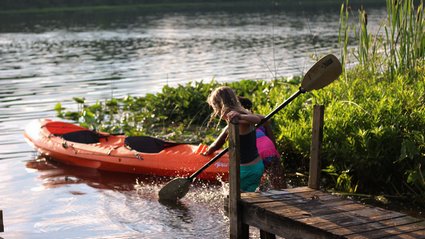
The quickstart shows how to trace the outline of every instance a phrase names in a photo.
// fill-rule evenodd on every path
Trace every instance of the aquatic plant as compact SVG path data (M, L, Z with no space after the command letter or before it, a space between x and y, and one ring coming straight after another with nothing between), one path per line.
M423 67L423 60L425 57L425 33L424 28L425 22L423 6L423 0L418 1L410 0L403 1L391 0L386 0L387 10L387 19L384 19L377 32L373 33L368 33L368 17L366 9L360 7L358 14L358 25L349 24L350 15L354 15L348 1L341 5L340 17L339 42L341 51L342 63L346 66L351 60L355 60L359 65L376 74L387 72L389 77L393 79L399 74L413 74L417 71L412 71L411 68ZM358 42L357 47L350 50L348 47L352 41ZM412 77L417 77L417 75L412 75Z

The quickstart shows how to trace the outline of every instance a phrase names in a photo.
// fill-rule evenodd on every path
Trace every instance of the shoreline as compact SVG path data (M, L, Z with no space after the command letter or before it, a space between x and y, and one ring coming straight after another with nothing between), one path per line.
M83 5L77 6L65 4L61 6L53 7L46 5L42 5L37 7L30 4L17 8L12 7L8 9L0 3L0 9L7 9L5 10L0 10L0 14L4 15L19 14L29 14L33 13L37 14L60 13L72 13L79 12L83 13L98 12L125 12L129 11L138 12L167 12L190 11L237 11L260 10L309 10L326 9L330 7L340 7L343 2L327 1L318 2L313 0L307 0L295 3L287 0L279 0L271 2L255 1L180 1L152 3L146 3L112 4L105 0L104 3L93 5ZM367 1L351 1L350 5L354 7L366 6L366 8L377 7L384 7L385 3L373 0Z

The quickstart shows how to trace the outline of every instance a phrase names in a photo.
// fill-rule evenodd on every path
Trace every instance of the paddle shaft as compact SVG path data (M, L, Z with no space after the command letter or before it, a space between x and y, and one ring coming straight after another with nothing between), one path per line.
M266 116L257 124L256 123L255 128L258 128L273 116L284 107L290 103L292 101L298 96L303 93L307 92L301 88L299 88L299 90L282 103ZM228 148L225 148L202 167L198 170L188 177L188 180L193 181L193 179L217 160L227 152L228 152Z

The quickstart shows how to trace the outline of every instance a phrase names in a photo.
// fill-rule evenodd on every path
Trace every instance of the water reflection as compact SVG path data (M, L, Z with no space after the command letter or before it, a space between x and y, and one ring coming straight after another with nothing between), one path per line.
M72 206L68 204L64 209L61 205L64 201L58 202L52 201L51 206L55 208L63 208L63 213L61 217L72 218L76 205L90 205L90 201L96 198L96 205L101 205L101 209L96 209L96 217L103 221L109 221L109 226L120 228L121 235L127 235L122 232L128 230L128 236L137 233L145 238L226 238L228 231L228 219L224 214L224 196L223 192L227 192L227 185L219 183L213 184L205 184L201 182L195 182L189 193L184 199L172 204L158 201L157 192L170 178L145 177L138 175L104 172L61 164L42 157L38 157L26 162L26 168L36 170L39 180L42 181L43 188L39 188L35 191L41 191L58 188L66 189L72 197ZM45 222L39 222L36 227L46 232L55 230L51 223ZM81 227L79 223L74 222L57 229L65 231L69 228ZM96 189L97 193L93 194L92 190L87 190L84 185ZM50 217L58 223L55 216ZM84 212L83 219L87 216Z
M140 176L128 174L124 174L105 172L87 168L76 167L58 163L41 156L37 156L34 160L26 161L26 168L34 169L38 171L38 178L42 181L45 188L51 188L69 185L72 184L84 184L97 189L103 189L123 191L128 191L135 190L135 186L138 180L140 180ZM148 183L155 183L155 178L143 178Z

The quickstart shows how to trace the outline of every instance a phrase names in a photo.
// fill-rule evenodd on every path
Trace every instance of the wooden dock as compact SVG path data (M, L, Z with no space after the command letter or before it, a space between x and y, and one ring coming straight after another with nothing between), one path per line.
M267 233L269 238L273 238L273 235L278 235L287 239L292 238L298 238L302 239L313 238L354 238L358 239L363 238L397 238L410 239L425 238L425 221L404 214L370 206L329 194L307 187L300 187L281 191L273 191L269 193L242 193L240 202L242 223L251 226L258 228Z
M372 238L425 239L425 220L409 216L405 214L363 204L336 196L319 190L320 169L320 156L322 137L324 107L315 105L313 119L313 128L308 187L300 187L263 193L240 193L240 185L239 164L240 160L239 147L239 133L237 119L229 125L229 152L230 156L229 197L225 203L228 207L228 212L230 220L230 238L249 238L249 226L259 228L261 239L275 239L276 235L288 239L321 239L338 238L361 239Z

